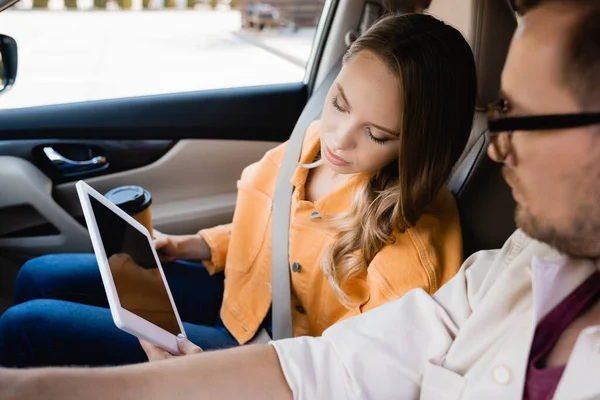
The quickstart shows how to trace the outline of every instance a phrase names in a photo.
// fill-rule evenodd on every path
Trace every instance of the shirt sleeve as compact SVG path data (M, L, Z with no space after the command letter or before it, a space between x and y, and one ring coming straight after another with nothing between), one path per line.
M428 360L442 357L448 350L457 331L457 327L437 302L420 288L410 292L403 298L332 326L319 338L303 338L272 342L278 354L285 377L296 399L330 398L335 399L365 399L418 398L422 373Z
M411 290L400 299L383 305L360 315L335 324L324 332L323 336L318 338L305 337L271 342L277 352L284 375L296 399L330 398L335 399L366 399L419 398L424 373L445 356L460 328L472 313L469 299L482 279L472 279L473 275L485 276L498 255L498 251L477 253L467 260L456 275L433 296L422 289Z
M232 224L226 224L199 231L198 234L203 237L211 251L211 260L202 260L204 266L211 275L220 272L224 270L231 233Z

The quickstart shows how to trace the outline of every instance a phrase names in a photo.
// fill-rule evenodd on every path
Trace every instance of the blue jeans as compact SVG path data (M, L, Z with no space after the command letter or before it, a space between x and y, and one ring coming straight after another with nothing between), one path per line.
M16 280L15 305L0 317L0 366L18 367L60 365L119 365L143 362L147 360L137 338L117 328L112 319L96 259L93 254L66 254L40 257L25 263ZM180 261L163 266L175 302L188 337L193 342L206 350L233 347L239 344L225 327L219 316L224 286L223 274L210 276L202 265L189 262Z

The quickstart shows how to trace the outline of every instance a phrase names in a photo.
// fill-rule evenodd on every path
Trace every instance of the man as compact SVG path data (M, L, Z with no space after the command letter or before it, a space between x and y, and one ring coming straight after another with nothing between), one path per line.
M458 275L431 298L419 289L411 292L402 299L332 327L320 338L302 338L276 342L269 346L250 346L229 351L206 353L128 367L97 369L51 369L24 371L0 370L0 398L179 398L253 398L360 399L414 398L535 399L576 399L600 396L600 266L600 40L600 4L595 0L541 0L530 6L513 40L502 77L502 100L493 110L491 130L503 132L494 136L489 156L505 165L505 175L519 204L516 218L520 227L501 250L478 253L467 261ZM184 354L199 350L187 342L181 342ZM156 356L154 347L146 347L152 358Z

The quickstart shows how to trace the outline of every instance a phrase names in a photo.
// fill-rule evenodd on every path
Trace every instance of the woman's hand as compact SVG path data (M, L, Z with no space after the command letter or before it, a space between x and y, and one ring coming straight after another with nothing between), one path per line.
M161 348L143 340L139 339L141 345L143 349L148 357L149 361L156 361L171 358L177 356L170 353ZM180 353L180 356L195 354L203 352L203 350L199 347L194 344L182 335L180 334L177 338L177 342Z
M171 262L177 259L182 260L211 260L211 250L201 235L169 235L153 230L154 238L153 242L161 261L166 263Z
M154 238L153 243L161 261L164 262L171 262L179 258L181 258L179 249L178 242L174 236L168 235L160 232L156 230L153 231Z

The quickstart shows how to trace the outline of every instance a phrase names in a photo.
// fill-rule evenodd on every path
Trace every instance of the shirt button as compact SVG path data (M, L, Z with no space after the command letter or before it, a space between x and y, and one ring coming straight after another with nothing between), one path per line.
M511 379L511 374L509 369L505 366L498 366L494 369L493 373L493 377L496 382L500 384L505 385L509 383Z
M292 271L296 273L300 271L301 267L301 266L298 262L294 262L292 266Z
M319 212L315 211L311 213L311 219L322 219L321 214L320 216Z
M300 305L296 305L296 310L301 314L305 314L306 312L306 310Z

